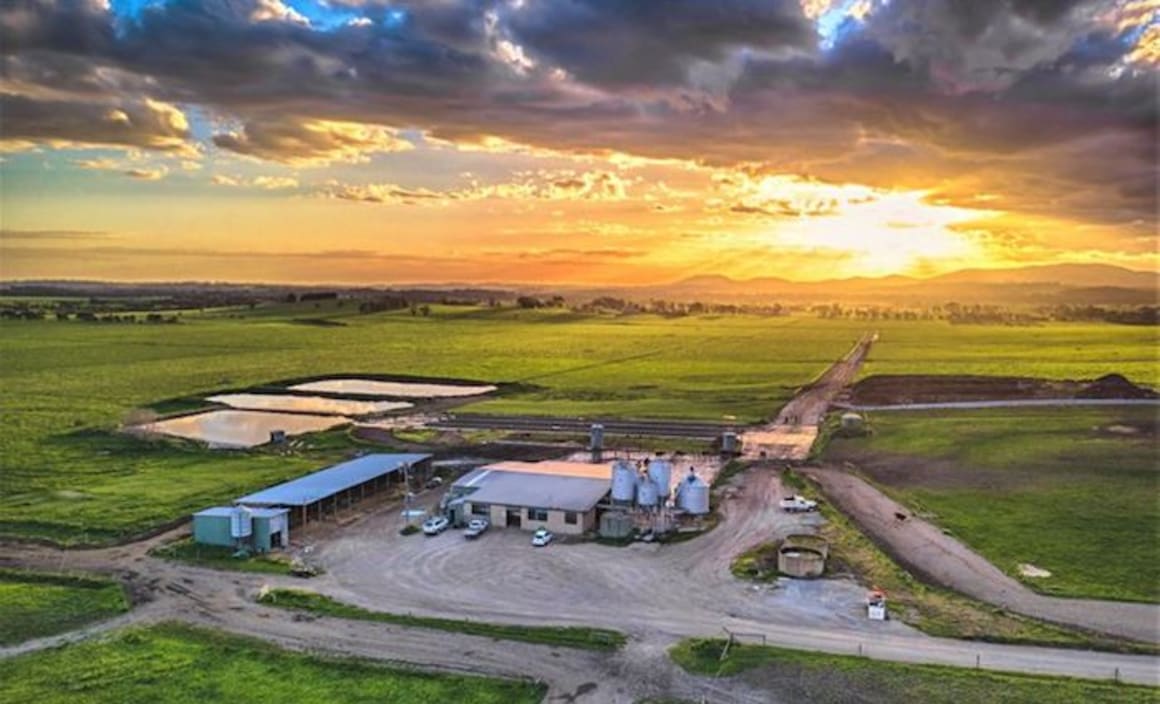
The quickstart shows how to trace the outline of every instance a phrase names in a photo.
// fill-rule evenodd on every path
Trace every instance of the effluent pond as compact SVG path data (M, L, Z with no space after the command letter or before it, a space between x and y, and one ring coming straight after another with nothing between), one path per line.
M204 442L214 448L250 448L270 442L272 431L284 431L288 436L325 430L351 422L348 418L336 415L317 415L240 410L216 410L150 423L139 427L140 430Z
M326 379L290 386L292 390L360 396L408 398L448 398L480 395L495 391L497 387L493 385L466 385L384 381L366 379Z
M389 412L414 407L409 402L342 399L329 398L320 396L305 396L246 393L234 393L207 397L208 401L218 403L238 409L269 411L283 411L300 413L359 416Z

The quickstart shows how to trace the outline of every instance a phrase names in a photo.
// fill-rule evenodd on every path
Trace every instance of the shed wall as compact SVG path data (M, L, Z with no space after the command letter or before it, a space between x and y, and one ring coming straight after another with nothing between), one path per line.
M226 516L193 516L193 534L195 542L202 544L231 547L235 546L235 541L231 536L230 518Z

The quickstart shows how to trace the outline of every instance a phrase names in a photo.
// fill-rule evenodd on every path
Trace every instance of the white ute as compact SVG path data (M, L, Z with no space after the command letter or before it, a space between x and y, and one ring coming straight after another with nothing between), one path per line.
M788 512L794 513L799 512L809 512L816 511L818 505L816 501L806 499L798 494L793 496L783 498L779 503L780 508Z

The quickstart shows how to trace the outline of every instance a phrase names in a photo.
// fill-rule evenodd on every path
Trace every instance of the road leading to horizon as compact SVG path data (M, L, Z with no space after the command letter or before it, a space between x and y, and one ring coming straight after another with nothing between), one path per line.
M847 385L852 382L878 336L877 332L864 334L850 351L826 370L816 381L800 390L782 409L773 423L742 433L743 459L757 462L786 461L804 461L809 455L829 406Z

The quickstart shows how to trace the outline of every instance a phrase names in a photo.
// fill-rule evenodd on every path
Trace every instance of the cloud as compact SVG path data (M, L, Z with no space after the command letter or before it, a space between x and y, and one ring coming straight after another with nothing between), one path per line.
M318 166L336 162L363 162L373 153L404 151L412 149L414 144L399 137L396 131L386 127L346 122L318 120L295 121L289 120L276 120L265 122L248 122L240 132L231 132L214 135L213 140L217 146L244 155L301 166Z
M34 230L0 229L0 241L31 241L36 242L59 241L95 240L107 239L115 236L109 232L93 230Z
M338 199L374 203L429 204L433 205L457 202L491 200L530 201L622 201L628 199L632 181L616 172L608 171L541 170L532 172L518 172L510 181L483 183L474 180L466 187L441 190L405 187L394 183L374 184L347 184L332 182L323 189L323 195Z
M215 185L235 187L255 188L269 190L293 189L299 187L299 182L296 178L281 176L259 176L249 179L238 176L230 176L218 173L211 178L211 183Z
M670 0L666 2L620 2L616 0L570 0L566 2L527 2L503 14L509 36L534 58L560 68L581 81L599 86L656 89L694 86L696 69L725 62L738 50L812 50L815 37L814 29L794 0Z
M124 171L124 175L137 180L154 181L164 178L169 171L164 166L156 168L134 168Z
M147 98L132 101L90 102L39 100L20 95L0 94L0 113L4 116L0 130L0 142L46 143L52 146L113 146L154 150L185 156L197 156L197 151L190 141L189 125L183 113L173 105Z
M695 162L717 167L762 163L769 173L798 174L826 182L935 190L954 202L967 203L981 193L1000 193L1005 208L1034 215L1052 210L1082 222L1155 221L1156 155L1157 91L1153 0L896 0L852 5L826 0L619 2L600 0L519 3L460 0L338 3L370 21L323 27L295 20L288 5L272 0L191 0L147 5L131 18L116 20L103 3L85 0L11 2L0 10L0 44L5 77L3 149L91 144L180 152L193 140L182 112L197 108L227 126L211 138L216 148L259 159L305 167L365 161L370 155L412 147L397 130L421 132L420 145L444 144L545 158L570 154L628 154L633 158ZM388 184L331 189L335 197L416 203L475 197L464 189L432 193ZM491 197L572 197L578 190L537 181L491 185ZM819 49L820 22L849 7L827 45ZM778 204L733 200L727 206L784 211Z

